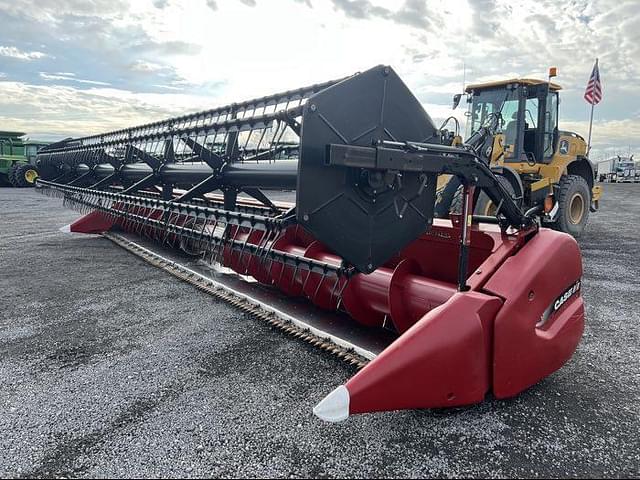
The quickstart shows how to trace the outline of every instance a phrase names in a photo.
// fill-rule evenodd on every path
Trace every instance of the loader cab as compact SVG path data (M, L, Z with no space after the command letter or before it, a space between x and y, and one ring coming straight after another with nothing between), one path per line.
M468 137L475 132L493 116L498 116L498 126L492 151L487 153L491 163L527 162L532 163L550 163L554 154L558 138L558 112L559 98L558 93L561 87L553 83L529 79L513 79L504 81L473 85L466 88L467 98L469 106L467 127Z

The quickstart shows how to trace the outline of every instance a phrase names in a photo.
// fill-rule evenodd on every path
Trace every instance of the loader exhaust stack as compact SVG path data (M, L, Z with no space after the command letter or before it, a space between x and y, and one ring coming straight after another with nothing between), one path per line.
M350 77L133 128L53 144L39 153L40 191L62 197L65 203L87 214L69 227L72 232L102 233L124 247L199 288L235 304L291 334L363 368L316 406L315 415L335 422L357 413L401 409L458 406L480 402L490 391L496 398L512 397L557 370L571 357L583 333L584 309L580 294L581 256L573 237L538 227L533 218L522 212L485 163L468 146L451 147L447 131L440 131L391 67L379 66ZM462 215L434 219L438 176L455 174L461 182ZM495 218L473 216L473 203L482 189L498 207ZM273 201L271 190L296 190L295 204ZM288 303L291 296L306 300Z

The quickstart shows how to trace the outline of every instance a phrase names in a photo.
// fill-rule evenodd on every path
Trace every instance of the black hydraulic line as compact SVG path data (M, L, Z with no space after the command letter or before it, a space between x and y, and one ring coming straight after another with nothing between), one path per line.
M499 219L495 216L477 215L473 215L471 220L475 223L481 223L498 224L500 223ZM525 216L530 216L526 214L525 212Z

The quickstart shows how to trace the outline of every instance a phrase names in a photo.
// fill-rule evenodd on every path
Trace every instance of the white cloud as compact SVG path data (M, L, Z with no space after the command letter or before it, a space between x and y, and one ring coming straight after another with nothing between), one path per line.
M17 48L13 46L0 46L0 56L2 56L16 59L28 61L40 59L50 56L40 51L24 51Z
M599 160L612 154L620 151L627 152L630 147L636 151L640 146L639 142L640 138L640 119L608 120L601 120L595 119L592 131L592 149L590 157L595 160ZM561 129L575 132L583 136L586 140L588 135L589 123L586 119L582 121L561 121L559 125Z
M137 60L130 65L131 70L139 72L155 72L164 70L166 67L157 63L150 62L141 60Z
M77 73L43 72L50 88L58 84L113 88L69 89L61 98L78 98L78 108L68 106L73 116L60 109L55 114L66 119L70 131L96 131L122 127L176 113L197 110L343 76L382 63L392 65L438 124L451 113L451 95L461 90L465 62L467 84L493 79L522 76L545 77L548 66L559 66L562 87L561 125L586 136L588 112L582 97L594 57L599 55L605 98L596 110L593 149L605 151L617 143L640 148L637 126L640 102L635 85L640 77L640 17L637 13L638 0L328 0L289 0L252 2L203 0L140 1L108 0L23 0L20 7L12 0L0 0L0 11L13 15L11 25L28 26L19 31L32 32L21 44L54 54L60 66L39 68ZM32 90L54 104L59 100L50 91ZM28 123L30 117L16 108L11 115ZM92 100L104 110L100 115L89 107ZM464 121L462 105L453 114ZM60 41L56 50L44 38ZM32 81L19 76L26 89ZM54 127L60 132L64 123L61 119ZM83 68L84 59L94 62Z
M142 94L118 89L97 87L86 89L80 89L69 86L53 85L30 85L22 82L0 81L0 124L12 124L14 128L26 131L33 137L60 138L71 136L84 136L157 120L199 109L214 107L215 103L210 98L176 93L154 94Z
M110 83L92 80L80 79L75 77L75 74L62 73L62 72L55 73L39 72L39 77L45 80L52 81L58 80L61 81L68 81L86 84L99 85L106 86L110 85Z
M156 84L152 84L153 87L165 89L169 90L180 91L184 90L184 88L182 87L167 85Z

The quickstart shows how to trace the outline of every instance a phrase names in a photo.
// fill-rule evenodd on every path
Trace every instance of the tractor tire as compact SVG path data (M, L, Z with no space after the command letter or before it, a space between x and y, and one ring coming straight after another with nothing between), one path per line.
M18 167L23 164L18 163L14 163L9 167L7 175L9 183L14 187L17 187L15 176L16 171Z
M14 178L15 182L15 186L20 187L30 187L35 186L35 182L39 175L38 171L36 167L30 164L21 164L15 169Z
M0 174L0 187L7 187L12 186L8 178L8 171L7 174Z
M550 224L551 228L563 232L568 233L577 238L583 233L588 220L591 202L591 193L588 185L585 179L578 175L565 175L561 179L556 188L557 201L559 208L556 221Z

